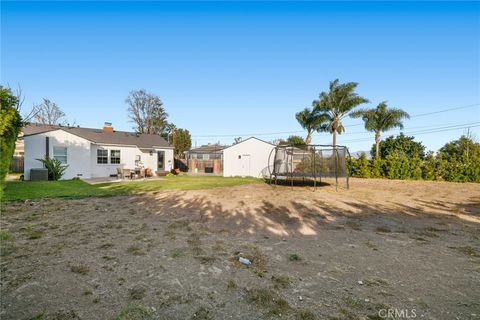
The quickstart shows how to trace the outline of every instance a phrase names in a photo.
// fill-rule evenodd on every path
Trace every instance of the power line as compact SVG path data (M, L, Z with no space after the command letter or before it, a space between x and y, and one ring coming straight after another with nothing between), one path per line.
M424 130L408 132L404 132L405 135L421 135L435 133L449 131L464 129L480 127L480 122L475 122L477 123L467 124L463 126L454 126L439 128L432 129L428 130ZM363 142L372 140L372 138L358 138L360 139L343 140L340 142L345 143L350 143Z
M296 131L271 132L265 133L256 133L236 134L232 134L220 135L216 134L212 135L192 135L192 138L199 140L203 140L197 138L222 138L235 137L258 136L270 136L279 135L292 134L305 133L301 129ZM457 110L470 108L480 106L480 104L476 103L478 104L473 104L462 106L457 107L453 107L431 112L413 115L409 118L423 117L424 116L442 113ZM358 124L346 125L343 127L351 127L364 126L363 122Z

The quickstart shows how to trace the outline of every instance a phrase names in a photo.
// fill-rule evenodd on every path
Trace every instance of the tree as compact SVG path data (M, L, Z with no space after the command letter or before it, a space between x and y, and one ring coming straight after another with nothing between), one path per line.
M19 102L18 98L12 93L11 89L0 86L0 161L0 200L3 197L4 181L10 167L10 163L14 152L16 139L23 125L22 119L17 109Z
M311 144L311 136L314 130L318 132L322 130L322 125L328 118L320 114L314 110L310 108L306 108L302 111L298 112L295 116L298 122L307 133L304 144Z
M294 145L305 145L306 143L301 136L300 136L293 135L289 136L286 142L289 144Z
M320 127L321 131L325 131L331 133L333 136L332 145L336 146L336 135L344 132L345 130L341 120L358 105L369 102L366 98L362 97L355 93L355 90L359 83L351 82L340 84L338 79L330 82L329 88L329 92L321 92L318 100L314 100L312 104L317 115L322 117L322 126Z
M174 134L175 139L174 148L174 152L175 158L183 158L184 152L185 151L190 150L191 146L191 136L188 130L179 128L175 130L175 136Z
M475 142L471 137L466 136L462 136L457 140L455 140L444 145L439 151L437 157L440 174L443 179L448 181L469 182L480 182L480 143Z
M65 114L56 103L47 98L44 98L42 103L34 106L32 113L34 121L41 124L52 125L66 124Z
M396 108L388 108L388 107L385 101L377 105L377 107L372 109L361 109L353 112L349 115L353 118L360 118L364 121L365 127L367 131L375 132L375 141L376 149L375 156L377 159L380 155L379 147L380 143L380 133L390 130L397 127L403 129L402 119L409 118L408 113L400 109Z
M168 123L167 120L168 115L163 107L163 103L159 97L153 94L147 92L143 89L139 90L131 91L129 95L125 101L128 105L128 109L129 117L135 125L134 129L139 133L165 135Z
M167 136L167 140L170 144L174 146L175 144L176 136L175 138L177 128L175 124L171 123L168 123L166 127L166 132L165 132Z
M423 160L425 155L425 146L423 146L421 142L414 141L414 137L405 136L402 132L399 136L391 136L384 140L379 142L380 157L385 159L387 155L401 154L406 156L409 158L413 158L416 156ZM374 143L370 152L373 158L376 154L376 146Z

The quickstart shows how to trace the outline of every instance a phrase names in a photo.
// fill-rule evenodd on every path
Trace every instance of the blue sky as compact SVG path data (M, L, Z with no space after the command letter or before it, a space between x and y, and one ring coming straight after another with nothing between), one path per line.
M1 85L21 86L26 98L24 105L26 111L45 96L59 104L70 120L86 127L101 127L104 121L110 121L117 130L131 130L124 101L130 90L143 88L160 96L172 122L192 132L194 144L213 142L232 143L234 136L256 134L260 139L271 140L287 136L292 133L304 134L294 118L295 113L308 106L335 79L359 82L358 93L368 98L373 106L386 99L393 107L401 107L412 115L420 115L450 108L460 108L452 111L413 117L405 123L404 133L412 133L430 149L436 150L446 142L460 136L468 127L480 139L480 4L476 2L154 2L48 2L1 1ZM338 138L338 143L348 145L352 151L369 150L373 142L373 134L365 132L359 119L345 119L346 133ZM314 134L314 143L331 143L331 137L326 133ZM397 134L399 129L383 135Z

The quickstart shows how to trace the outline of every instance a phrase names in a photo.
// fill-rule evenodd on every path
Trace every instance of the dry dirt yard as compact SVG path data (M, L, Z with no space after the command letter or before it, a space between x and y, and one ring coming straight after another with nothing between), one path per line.
M1 216L2 231L9 231L2 241L1 274L1 319L350 319L386 319L388 308L403 312L403 318L434 319L480 319L480 185L450 183L351 179L351 189L335 191L334 186L324 186L313 192L311 188L254 184L227 188L193 191L166 191L127 196L70 200L56 199L6 203ZM237 262L240 255L254 262L248 267Z

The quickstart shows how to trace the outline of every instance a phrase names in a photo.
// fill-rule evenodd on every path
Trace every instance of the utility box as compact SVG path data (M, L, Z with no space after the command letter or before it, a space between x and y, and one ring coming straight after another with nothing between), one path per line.
M48 170L43 168L39 168L35 169L30 169L30 180L33 181L47 181L48 179Z

